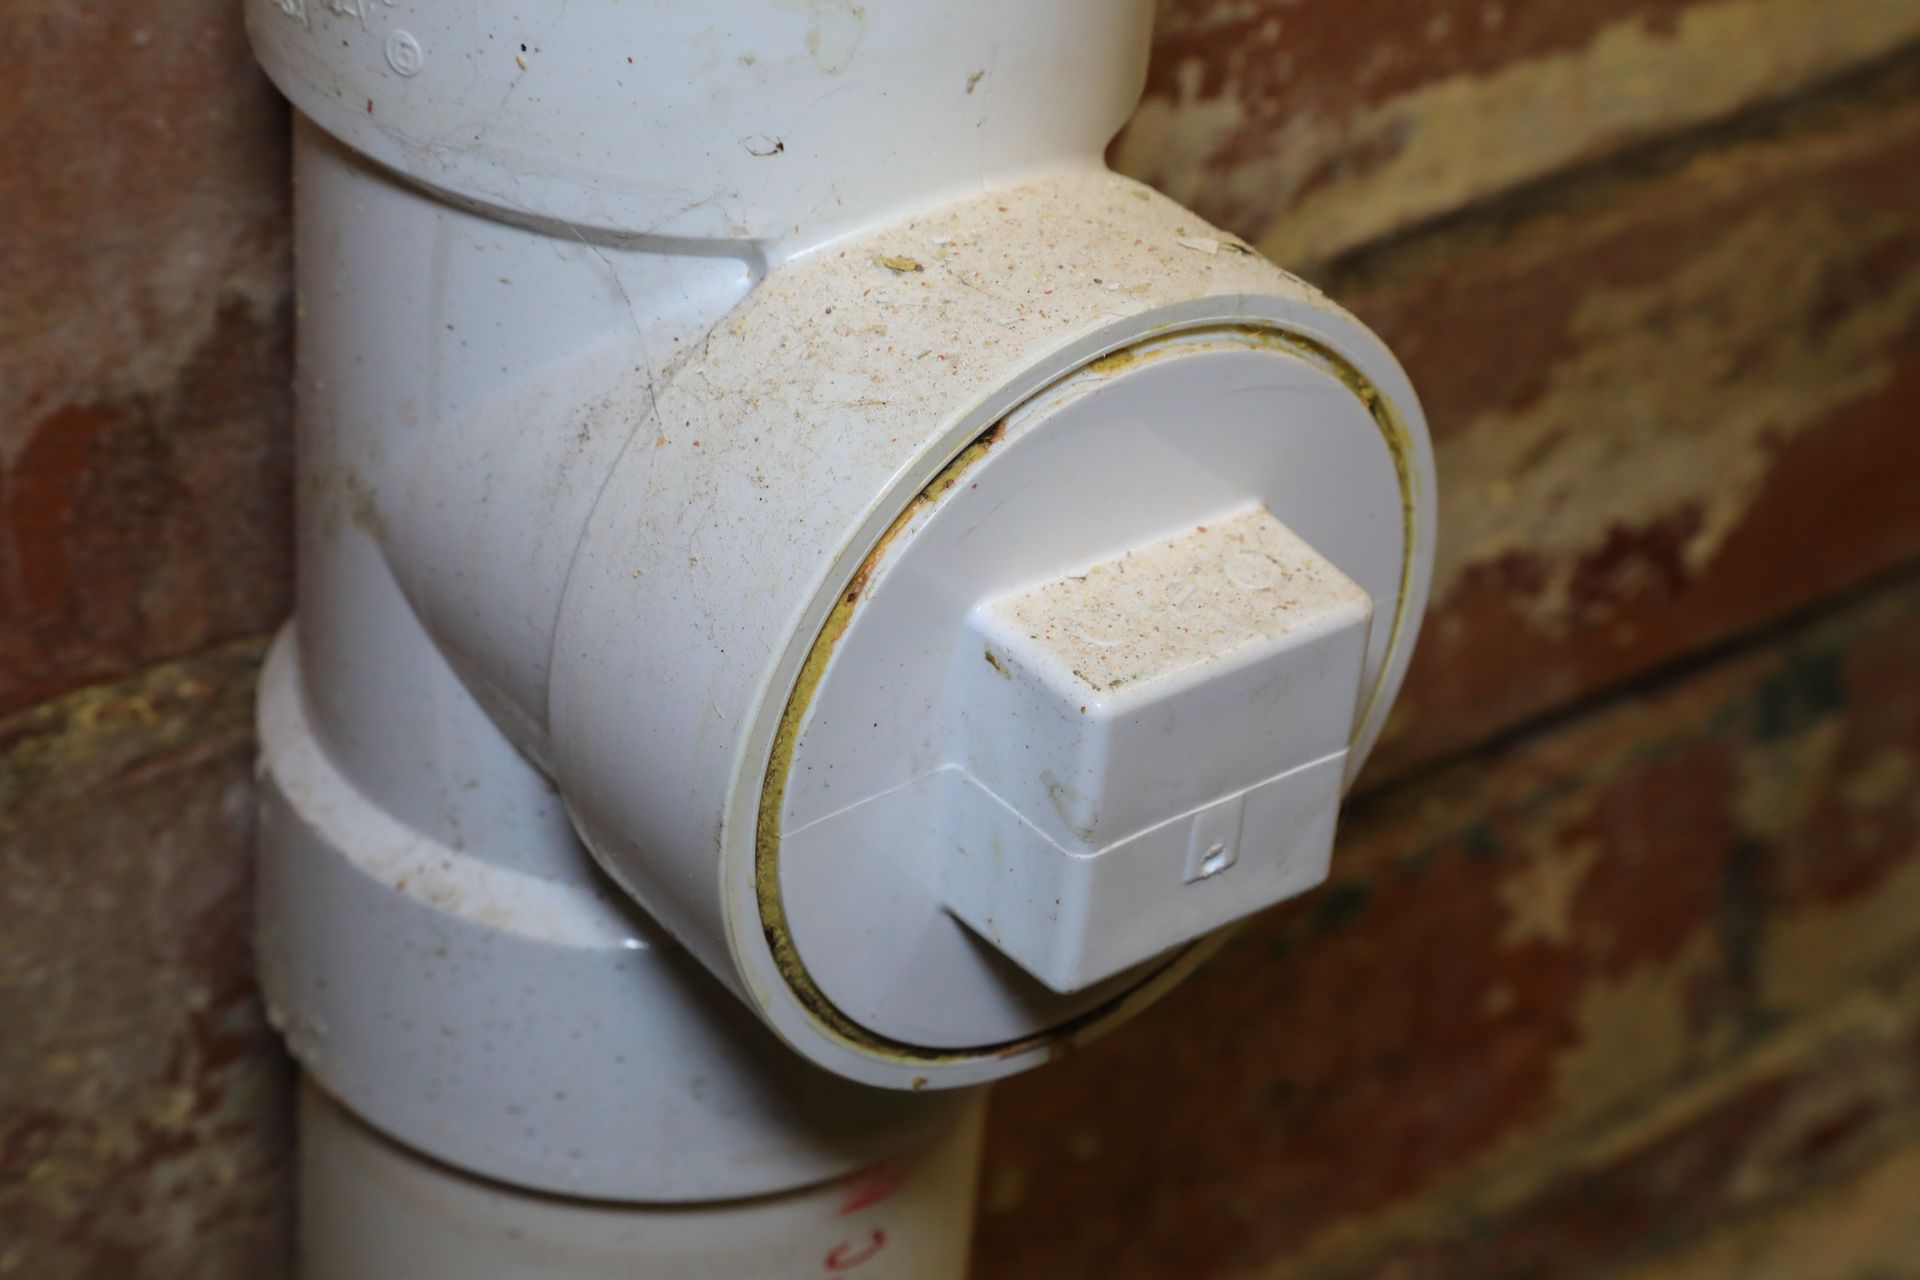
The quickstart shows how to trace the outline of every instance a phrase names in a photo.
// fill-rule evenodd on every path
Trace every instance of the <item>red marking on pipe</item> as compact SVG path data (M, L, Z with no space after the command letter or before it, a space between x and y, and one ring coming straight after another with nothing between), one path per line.
M905 1186L932 1154L932 1148L928 1147L859 1172L847 1178L844 1183L846 1197L837 1211L838 1216L844 1217L885 1202Z
M886 1240L884 1231L877 1228L871 1231L868 1241L864 1244L858 1245L851 1241L844 1241L830 1250L825 1259L825 1267L828 1272L844 1272L852 1270L873 1258L884 1248Z
M906 1181L911 1168L894 1165L883 1165L856 1176L848 1181L846 1198L838 1209L838 1216L845 1217L882 1203L896 1193Z

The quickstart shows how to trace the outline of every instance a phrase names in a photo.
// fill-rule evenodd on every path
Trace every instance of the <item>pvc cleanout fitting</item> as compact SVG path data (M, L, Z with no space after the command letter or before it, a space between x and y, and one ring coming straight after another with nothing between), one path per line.
M302 1258L306 1277L962 1275L982 1084L1053 1058L1165 992L1237 920L1325 878L1340 798L1379 732L1411 653L1432 562L1434 479L1424 422L1406 377L1371 333L1314 289L1100 160L1141 89L1151 6L1134 0L1051 0L993 12L953 0L868 5L702 0L249 0L255 50L297 110L298 606L264 673L260 960L273 1013L305 1071Z

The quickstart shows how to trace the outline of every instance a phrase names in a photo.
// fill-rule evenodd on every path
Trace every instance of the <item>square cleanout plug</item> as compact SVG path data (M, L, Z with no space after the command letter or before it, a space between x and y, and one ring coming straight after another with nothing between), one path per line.
M968 620L979 654L962 701L965 787L956 803L955 847L944 865L942 887L950 911L1056 992L1076 991L1269 904L1299 894L1325 879L1373 610L1367 593L1263 508L1227 515L974 607Z

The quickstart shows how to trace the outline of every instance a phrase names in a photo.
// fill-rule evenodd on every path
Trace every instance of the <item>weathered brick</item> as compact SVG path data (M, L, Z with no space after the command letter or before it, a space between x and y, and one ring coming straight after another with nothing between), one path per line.
M1919 1141L1891 1153L1864 1170L1813 1191L1766 1214L1740 1219L1683 1251L1619 1276L1624 1280L1920 1280L1920 1150Z
M1383 1248L1357 1235L1319 1258L1255 1272L1269 1276L1311 1276L1332 1280L1486 1280L1490 1277L1580 1278L1640 1273L1649 1260L1669 1255L1719 1224L1770 1220L1808 1192L1920 1137L1920 983L1909 974L1884 981L1815 1015L1729 1071L1710 1076L1618 1127L1514 1179L1510 1171L1438 1200L1419 1221L1407 1214L1380 1235L1400 1237ZM1859 1270L1822 1270L1842 1261L1801 1252L1782 1275L1860 1280ZM1876 1251L1912 1235L1912 1224L1897 1217L1866 1225L1864 1244ZM1653 1265L1657 1274L1684 1274L1685 1255ZM1511 1202L1515 1182L1523 1185L1519 1202ZM1746 1270L1717 1273L1746 1280Z
M286 530L289 405L286 110L250 63L236 4L195 0L160 14L123 0L89 7L33 0L0 11L0 41L16 55L0 92L0 292L0 712L265 627L284 610L289 566Z
M1911 428L1920 390L1920 60L1910 59L1868 84L1726 134L1644 155L1636 165L1561 183L1529 199L1351 259L1331 283L1394 347L1422 391L1434 432L1442 506L1432 607L1406 691L1375 763L1381 776L1432 760L1920 557L1920 506L1912 501L1920 438Z
M1685 1115L1686 1089L1765 1061L1769 1046L1890 968L1920 959L1920 789L1910 783L1920 734L1920 581L1910 580L1854 607L1641 696L1378 795L1351 814L1328 887L1259 921L1174 998L1069 1064L1000 1087L985 1185L983 1276L1344 1275L1347 1257L1372 1257L1399 1232L1440 1239L1474 1219L1541 1213L1539 1254L1579 1233L1550 1197L1572 1194L1594 1135L1631 1127L1651 1169L1673 1135L1678 1166L1706 1168L1700 1194L1664 1221L1701 1223L1730 1204L1718 1183L1751 1166L1740 1144L1779 1131L1809 1055L1778 1071L1779 1085L1725 1093ZM1874 1061L1912 1063L1920 1029L1919 991L1891 1022L1896 1043ZM1889 1065L1876 1095L1891 1113L1920 1091ZM1641 1176L1624 1165L1612 1183L1623 1197ZM1475 1270L1466 1264L1452 1276L1576 1272Z
M33 1280L179 1280L283 1274L289 1207L287 1068L254 996L248 933L252 817L250 697L257 645L160 669L124 686L92 689L0 723L0 1046L0 1275Z
M1902 0L1562 0L1547 5L1478 0L1162 0L1146 99L1114 150L1121 169L1152 182L1297 268L1644 139L1676 132L1821 81L1920 38L1920 11Z

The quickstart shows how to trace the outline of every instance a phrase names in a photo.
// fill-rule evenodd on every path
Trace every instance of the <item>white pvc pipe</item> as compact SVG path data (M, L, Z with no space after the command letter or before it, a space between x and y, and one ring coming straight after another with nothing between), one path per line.
M1148 5L1070 0L984 16L949 0L880 6L584 0L389 3L250 0L249 27L262 63L296 105L299 576L296 617L270 660L260 696L265 771L259 950L271 1012L306 1070L362 1118L311 1091L304 1118L303 1256L308 1277L785 1275L813 1253L848 1264L864 1232L885 1230L890 1264L916 1276L960 1275L978 1126L977 1097L901 1094L852 1084L796 1059L592 863L547 775L546 671L554 619L584 521L626 439L576 428L582 401L670 365L780 260L886 211L1069 159L1090 165L1130 108L1143 74ZM943 1142L884 1214L836 1218L846 1180ZM727 1268L673 1261L691 1244L697 1255L738 1247ZM933 74L957 87L935 105L916 89Z
M977 1104L945 1137L840 1180L786 1194L703 1205L610 1204L537 1194L459 1172L392 1142L309 1084L302 1093L299 1267L304 1280L765 1280L805 1276L942 1280L965 1276L982 1114Z

